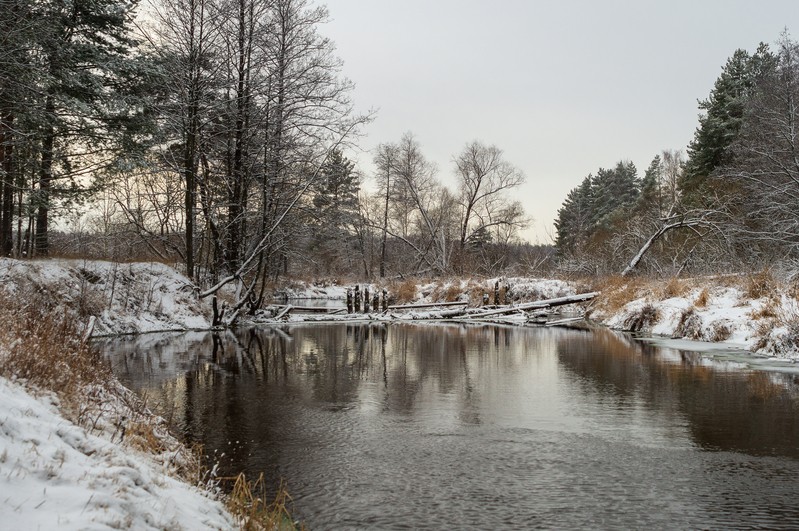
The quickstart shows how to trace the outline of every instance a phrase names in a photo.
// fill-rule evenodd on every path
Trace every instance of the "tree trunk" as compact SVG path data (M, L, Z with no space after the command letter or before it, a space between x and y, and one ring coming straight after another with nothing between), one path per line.
M53 153L55 140L55 129L53 124L49 123L45 128L42 144L41 161L39 176L39 202L37 210L34 241L35 253L39 256L47 256L49 252L49 216L52 182ZM52 120L55 113L55 104L52 96L47 96L45 108L45 115L47 120Z
M14 187L13 146L13 114L8 113L0 118L0 172L2 172L2 179L0 183L0 253L4 256L11 256L13 249L13 227L12 223L13 217Z

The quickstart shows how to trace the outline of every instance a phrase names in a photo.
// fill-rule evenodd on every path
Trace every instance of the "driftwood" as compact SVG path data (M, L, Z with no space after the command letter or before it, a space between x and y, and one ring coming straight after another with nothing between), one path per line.
M413 309L434 308L444 307L459 306L465 306L469 303L465 302L444 302L442 303L421 303L417 304L395 305L388 306L389 310Z
M344 308L322 307L287 305L275 305L276 308L282 308L291 307L291 311L299 312L312 313L340 313L346 310Z
M464 316L468 318L480 318L493 315L500 315L512 313L519 311L524 311L548 308L576 303L588 301L596 297L599 292L591 292L589 293L550 299L521 304L496 310L484 311Z
M293 306L292 305L288 305L284 307L282 311L277 314L274 319L277 320L281 319L283 317L289 313L290 313L293 308Z

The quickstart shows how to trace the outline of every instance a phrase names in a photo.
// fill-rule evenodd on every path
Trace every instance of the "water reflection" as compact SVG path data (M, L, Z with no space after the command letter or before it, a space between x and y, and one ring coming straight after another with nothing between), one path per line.
M694 353L658 349L615 333L454 325L359 324L247 329L216 335L143 336L135 341L110 343L105 347L120 379L146 397L190 442L200 442L222 465L225 473L241 471L288 479L299 515L314 528L373 528L442 527L468 528L591 527L734 527L741 524L770 527L799 525L799 509L795 508L799 426L797 386L791 374L723 370Z
M626 408L632 403L641 402L644 408L658 413L658 422L662 424L682 423L690 432L693 443L707 449L742 452L757 455L780 455L799 457L799 404L795 374L745 370L724 371L722 365L709 364L699 353L658 348L609 331L602 331L591 335L573 335L558 341L558 359L562 367L579 379L581 392L586 399L594 401L613 401L615 407Z

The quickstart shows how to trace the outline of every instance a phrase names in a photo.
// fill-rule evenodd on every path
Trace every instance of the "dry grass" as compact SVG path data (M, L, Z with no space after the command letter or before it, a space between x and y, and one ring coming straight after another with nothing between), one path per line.
M448 281L440 281L436 283L431 294L431 300L434 302L454 302L459 300L464 291L459 280L455 279Z
M61 399L71 403L76 402L85 386L106 383L111 377L111 372L101 355L77 334L77 317L45 296L37 293L15 294L0 293L0 318L4 324L0 333L0 344L5 346L0 372L3 377L23 379L39 389L55 392Z
M637 311L631 314L625 319L624 326L626 330L635 332L652 329L650 328L659 321L660 315L656 307L650 304L646 304Z
M750 299L758 299L768 297L773 297L777 294L778 285L770 271L766 270L751 275L746 278L744 288L745 296Z
M591 291L599 291L600 294L595 303L596 308L609 313L613 313L617 312L629 302L641 297L652 293L652 289L648 282L639 278L626 278L619 276L613 276L596 279L591 285Z
M768 299L759 309L751 311L749 315L752 320L772 319L778 317L779 309L778 305L776 301L772 299Z
M391 295L393 295L394 303L399 304L410 303L416 298L417 283L415 279L407 279L401 282L390 284L388 290Z
M701 291L694 302L694 306L698 308L705 308L709 302L710 296L708 289L705 286Z
M710 326L709 337L707 338L709 341L716 342L726 341L732 334L732 329L729 324L721 321L714 321Z
M685 338L693 340L703 340L702 321L700 316L696 314L695 309L692 307L686 309L681 313L680 320L675 330L674 337Z
M233 487L227 499L227 506L238 522L241 530L287 530L304 529L303 525L294 522L288 509L291 498L282 482L272 500L268 501L270 497L267 493L266 483L262 473L255 482L248 481L245 475L242 473L235 477L223 478L223 481L232 482Z
M663 287L660 294L660 299L663 300L671 298L683 296L689 289L686 283L673 276Z

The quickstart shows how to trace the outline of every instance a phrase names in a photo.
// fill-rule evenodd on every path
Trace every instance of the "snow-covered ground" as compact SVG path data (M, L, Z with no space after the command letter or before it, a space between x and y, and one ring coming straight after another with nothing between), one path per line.
M157 455L140 451L131 444L118 442L122 437L120 424L108 423L109 415L100 415L91 432L67 420L59 413L56 399L51 395L33 396L21 385L0 377L0 528L12 530L57 529L234 529L236 524L220 502L211 498L203 491L175 478L167 470L181 459L181 446L177 444ZM109 402L104 400L103 408L108 412ZM131 440L136 436L129 433L127 439Z
M744 286L732 285L728 282L711 279L687 280L677 294L664 295L651 285L635 290L628 290L625 286L612 288L603 294L589 313L592 320L614 329L638 331L664 337L704 342L779 358L799 359L799 302L786 289L775 286L763 293L753 293ZM613 298L613 290L635 292L626 295L627 301L619 307L603 303L603 299Z
M210 329L210 304L198 299L196 287L183 275L167 265L155 262L143 263L116 263L100 261L56 259L38 260L18 260L0 257L0 286L24 297L34 292L46 294L55 304L76 312L83 327L93 326L93 336L171 330Z

